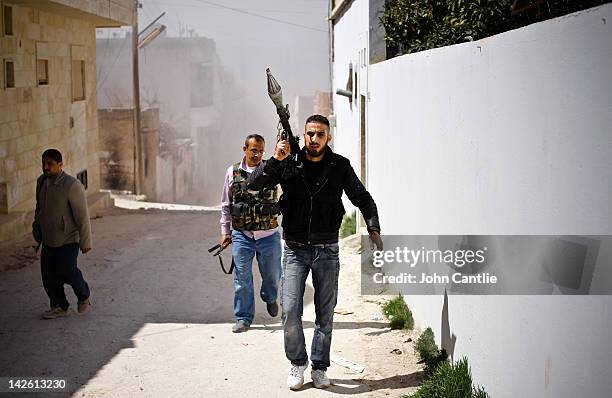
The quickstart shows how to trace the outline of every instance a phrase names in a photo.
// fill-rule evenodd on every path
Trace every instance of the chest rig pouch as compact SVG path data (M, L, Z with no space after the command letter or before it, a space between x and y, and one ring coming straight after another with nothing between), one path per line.
M247 185L248 173L244 170L240 169L240 163L233 164L233 178L231 186L231 204L230 211L232 219L232 227L237 230L245 230L249 231L273 229L278 226L277 217L280 212L278 204L277 193L277 188L266 188L259 191L251 191L247 189Z

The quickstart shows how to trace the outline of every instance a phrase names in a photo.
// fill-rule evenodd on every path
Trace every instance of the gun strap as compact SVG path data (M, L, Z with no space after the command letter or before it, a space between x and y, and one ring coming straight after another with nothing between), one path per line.
M229 244L225 244L224 246L218 244L208 249L209 254L210 252L211 254L214 250L213 256L218 256L221 268L224 273L224 274L229 275L233 273L233 269L235 268L235 264L233 256L232 257L232 262L229 271L226 270L223 263L221 255L220 255L223 250L229 246Z
M232 260L231 265L229 271L226 270L223 263L221 256L218 256L221 268L224 273L224 274L228 275L232 274L235 267L235 264L233 256L232 255Z

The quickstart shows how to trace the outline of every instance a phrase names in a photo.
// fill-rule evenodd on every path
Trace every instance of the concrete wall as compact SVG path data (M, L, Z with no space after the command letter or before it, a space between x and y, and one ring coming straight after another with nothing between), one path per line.
M131 0L114 0L110 1L90 0L53 0L49 1L39 1L49 7L60 7L66 12L70 12L81 18L88 18L94 20L97 26L113 26L132 25L134 17L134 2ZM16 2L23 1L29 0L16 0Z
M174 163L172 154L166 156L157 158L157 168L159 172L157 176L157 184L159 188L157 197L157 201L163 203L173 203L175 199L173 181L173 173Z
M5 88L4 73L0 74L0 164L0 183L6 184L5 206L0 212L30 211L35 205L35 180L41 172L40 156L44 149L52 147L59 149L63 153L65 170L72 175L87 168L89 183L88 192L99 190L98 139L96 111L95 28L91 22L69 18L58 14L54 14L27 7L13 6L14 35L0 37L1 58L14 60L15 69L15 88ZM71 86L72 60L85 60L85 100L72 101ZM38 86L36 76L36 58L48 60L49 84Z
M612 234L612 130L612 4L606 5L474 42L408 55L370 66L368 85L371 97L368 106L368 187L378 204L384 234ZM569 397L605 397L612 395L612 349L608 341L612 324L612 298L608 296L449 296L446 307L442 296L406 296L420 327L432 326L438 340L447 348L454 346L454 357L469 356L475 382L483 384L494 397ZM359 134L343 97L334 96L340 138L344 132L355 140ZM360 27L344 25L344 18L336 24L336 64L345 58L339 44L358 40ZM354 153L354 145L349 138L336 140L339 153ZM334 66L335 87L342 87L347 78L336 73L346 65ZM346 13L346 17L360 4L357 0Z
M159 109L155 108L141 111L141 126L144 168L143 173L144 180L143 185L143 194L152 199L156 199L158 188L156 181L158 172L156 159L160 156L160 128Z
M192 189L192 175L190 171L193 164L193 152L189 144L183 145L176 148L175 171L174 179L175 181L175 200L182 198L189 194Z
M142 140L145 168L142 192L149 201L166 202L171 203L191 193L193 189L193 158L192 141L188 139L170 139L160 131L160 118L158 109L141 110ZM101 109L98 111L100 124L100 151L101 184L104 189L134 191L134 140L133 109Z
M98 27L116 27L128 25L132 25L134 20L134 13L135 9L133 0L12 0L8 1L3 1L4 4L26 7L30 7L41 11L53 14L62 15L68 18L91 22Z
M290 109L291 113L290 117L290 121L294 134L301 135L303 134L305 121L307 117L308 117L314 113L314 96L307 96L304 95L300 96L295 96L292 107ZM300 137L302 143L303 145L303 137Z
M98 111L100 138L100 155L101 187L105 189L122 190L134 191L134 144L133 109L100 109Z
M175 203L191 193L193 189L193 185L192 180L193 176L191 172L193 165L193 152L189 145L184 145L173 148L173 153L168 153L161 157L157 157L157 192L156 201L163 203Z
M314 101L313 113L322 115L328 117L331 112L331 96L329 92L319 91L315 92Z
M133 109L98 109L100 128L100 154L101 184L103 189L134 191L134 158L135 142ZM158 163L157 159L160 155L160 132L159 111L154 108L141 111L142 140L145 169L143 173L144 178L142 192L148 199L153 201L157 200L162 189L158 185Z

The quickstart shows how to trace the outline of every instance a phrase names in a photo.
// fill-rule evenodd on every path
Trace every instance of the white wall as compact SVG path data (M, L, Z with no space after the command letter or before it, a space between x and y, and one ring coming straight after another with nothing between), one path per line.
M478 41L399 57L370 67L368 86L372 97L368 105L368 186L378 204L383 234L612 234L612 4L606 5ZM475 380L495 397L612 397L612 296L450 296L448 300L450 333L456 335L455 358L468 355ZM420 327L432 326L440 342L443 296L406 296ZM334 96L339 130L350 115L342 106L343 99ZM341 153L352 151L352 147L343 143L336 148Z
M600 8L541 23L483 40L404 56L372 66L370 72L371 101L369 105L370 168L370 188L384 199L397 194L397 183L391 184L394 174L388 172L401 163L407 172L401 179L405 201L393 200L381 211L386 233L441 234L550 234L596 234L612 232L611 183L612 155L612 4ZM409 223L390 222L400 215Z
M358 77L357 87L358 95L367 95L367 68L360 67L360 51L367 54L368 14L368 0L355 0L348 8L342 17L334 27L333 95L334 111L337 117L337 128L332 131L333 143L334 150L351 160L352 165L358 176L361 165L360 160L360 117L359 100L353 102L351 107L348 98L334 94L338 88L345 89L349 75L349 64L353 64L353 74L356 70ZM352 211L353 207L345 196L344 200L347 211Z

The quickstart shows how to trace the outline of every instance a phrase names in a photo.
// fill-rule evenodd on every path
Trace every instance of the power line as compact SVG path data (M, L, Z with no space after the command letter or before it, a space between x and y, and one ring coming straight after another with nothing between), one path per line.
M324 16L327 16L327 10L323 10L322 12L307 11L293 10L285 10L263 9L245 9L241 11L265 13L291 14ZM156 1L156 5L157 4L176 7L197 8L205 8L200 5L169 2ZM215 6L205 7L208 8L215 8Z
M115 57L111 64L111 65L103 79L97 81L96 88L96 90L104 84L111 74L113 69L114 69L116 63L121 55L122 52L125 44L128 40L128 36L125 36L122 40L122 41Z
M202 3L207 4L221 8L230 10L239 13L259 18L297 27L305 29L319 32L328 33L327 30L319 29L299 24L294 23L287 21L262 15L232 7L226 6L216 3L205 0L194 0Z

